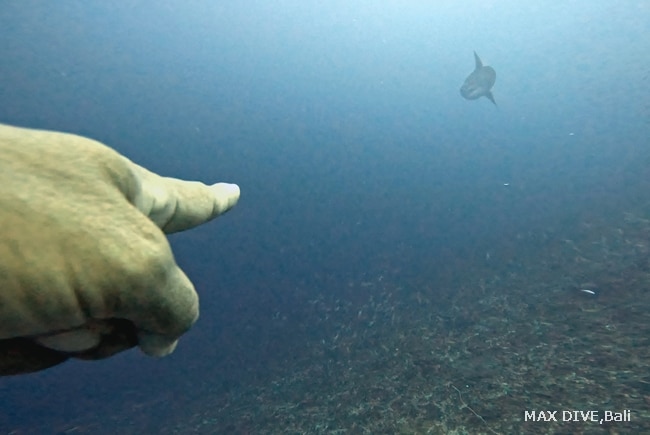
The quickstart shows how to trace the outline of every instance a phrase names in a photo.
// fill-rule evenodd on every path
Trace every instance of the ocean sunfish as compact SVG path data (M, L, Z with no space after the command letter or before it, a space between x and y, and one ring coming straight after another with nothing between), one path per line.
M496 105L491 89L495 82L496 78L496 72L492 67L483 65L481 60L478 55L474 51L475 63L475 69L465 80L460 90L461 95L468 100L474 100L484 96L491 100Z

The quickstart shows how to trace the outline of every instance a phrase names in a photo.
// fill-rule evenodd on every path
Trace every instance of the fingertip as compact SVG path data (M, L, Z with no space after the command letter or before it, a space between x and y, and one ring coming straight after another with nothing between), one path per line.
M138 346L146 355L157 357L163 357L172 353L175 349L178 343L178 339L156 334L148 333L141 331L138 334Z
M223 182L214 184L210 187L214 193L216 198L219 205L220 212L225 211L235 206L239 199L240 195L240 189L237 184L229 183L224 183Z

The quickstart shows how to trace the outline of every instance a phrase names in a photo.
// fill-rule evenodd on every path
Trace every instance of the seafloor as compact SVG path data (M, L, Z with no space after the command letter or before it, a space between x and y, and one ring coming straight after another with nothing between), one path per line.
M650 433L650 244L650 221L640 213L623 213L612 219L582 219L568 227L571 238L559 231L523 234L493 251L481 266L463 273L458 286L441 301L440 292L424 283L401 286L381 279L357 284L369 297L363 306L322 296L310 302L307 316L323 334L297 350L283 368L277 368L273 376L235 391L224 391L198 406L195 413L166 433L301 434L510 434L518 433L579 434ZM630 410L630 422L562 422L562 411L580 411L619 412ZM525 411L557 411L558 422L525 422Z
M99 420L84 418L61 426L61 433L91 433L103 430L122 433L219 434L602 434L650 433L650 226L649 213L638 211L605 218L580 217L560 229L523 233L494 247L485 258L461 273L444 289L403 274L400 280L378 276L363 282L350 282L350 300L323 294L304 303L300 314L275 316L260 339L267 341L267 352L259 354L257 367L231 351L208 372L203 383L186 395L158 399L158 403L129 404L123 413ZM561 422L562 411L576 411L621 412L630 409L630 422ZM525 422L525 411L557 411L558 422ZM234 380L219 378L219 372L230 377L237 366L245 374Z

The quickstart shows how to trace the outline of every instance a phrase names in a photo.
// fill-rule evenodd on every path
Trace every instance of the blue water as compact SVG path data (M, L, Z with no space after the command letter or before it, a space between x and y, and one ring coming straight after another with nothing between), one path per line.
M201 299L201 318L171 356L157 361L133 350L102 362L70 362L41 373L0 379L0 433L143 433L181 426L197 405L221 394L246 394L247 385L291 368L291 355L328 327L305 314L304 307L321 297L367 302L353 290L365 282L389 282L397 288L428 284L442 293L453 293L455 280L508 240L569 225L580 215L619 217L625 210L647 203L650 124L650 2L579 1L411 1L262 1L220 2L171 0L104 2L32 0L0 4L0 122L77 133L103 141L139 164L164 175L209 182L238 182L243 195L236 208L216 221L170 238L178 262L194 282ZM470 102L460 97L459 88L474 67L473 50L498 73L493 92L498 108L485 98Z

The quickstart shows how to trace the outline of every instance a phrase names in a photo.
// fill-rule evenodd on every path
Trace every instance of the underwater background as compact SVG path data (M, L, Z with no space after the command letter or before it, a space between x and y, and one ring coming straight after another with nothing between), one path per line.
M211 183L225 181L239 184L243 195L235 209L211 223L170 237L177 261L193 281L201 298L201 318L170 357L155 360L134 349L102 362L71 361L40 373L0 379L0 434L313 434L650 433L650 1L285 1L129 0L109 2L23 0L0 2L0 123L78 133L104 142L136 162L160 174ZM458 90L474 68L473 50L496 71L495 107L487 98L465 101ZM566 411L630 412L630 422L526 422L526 411Z

